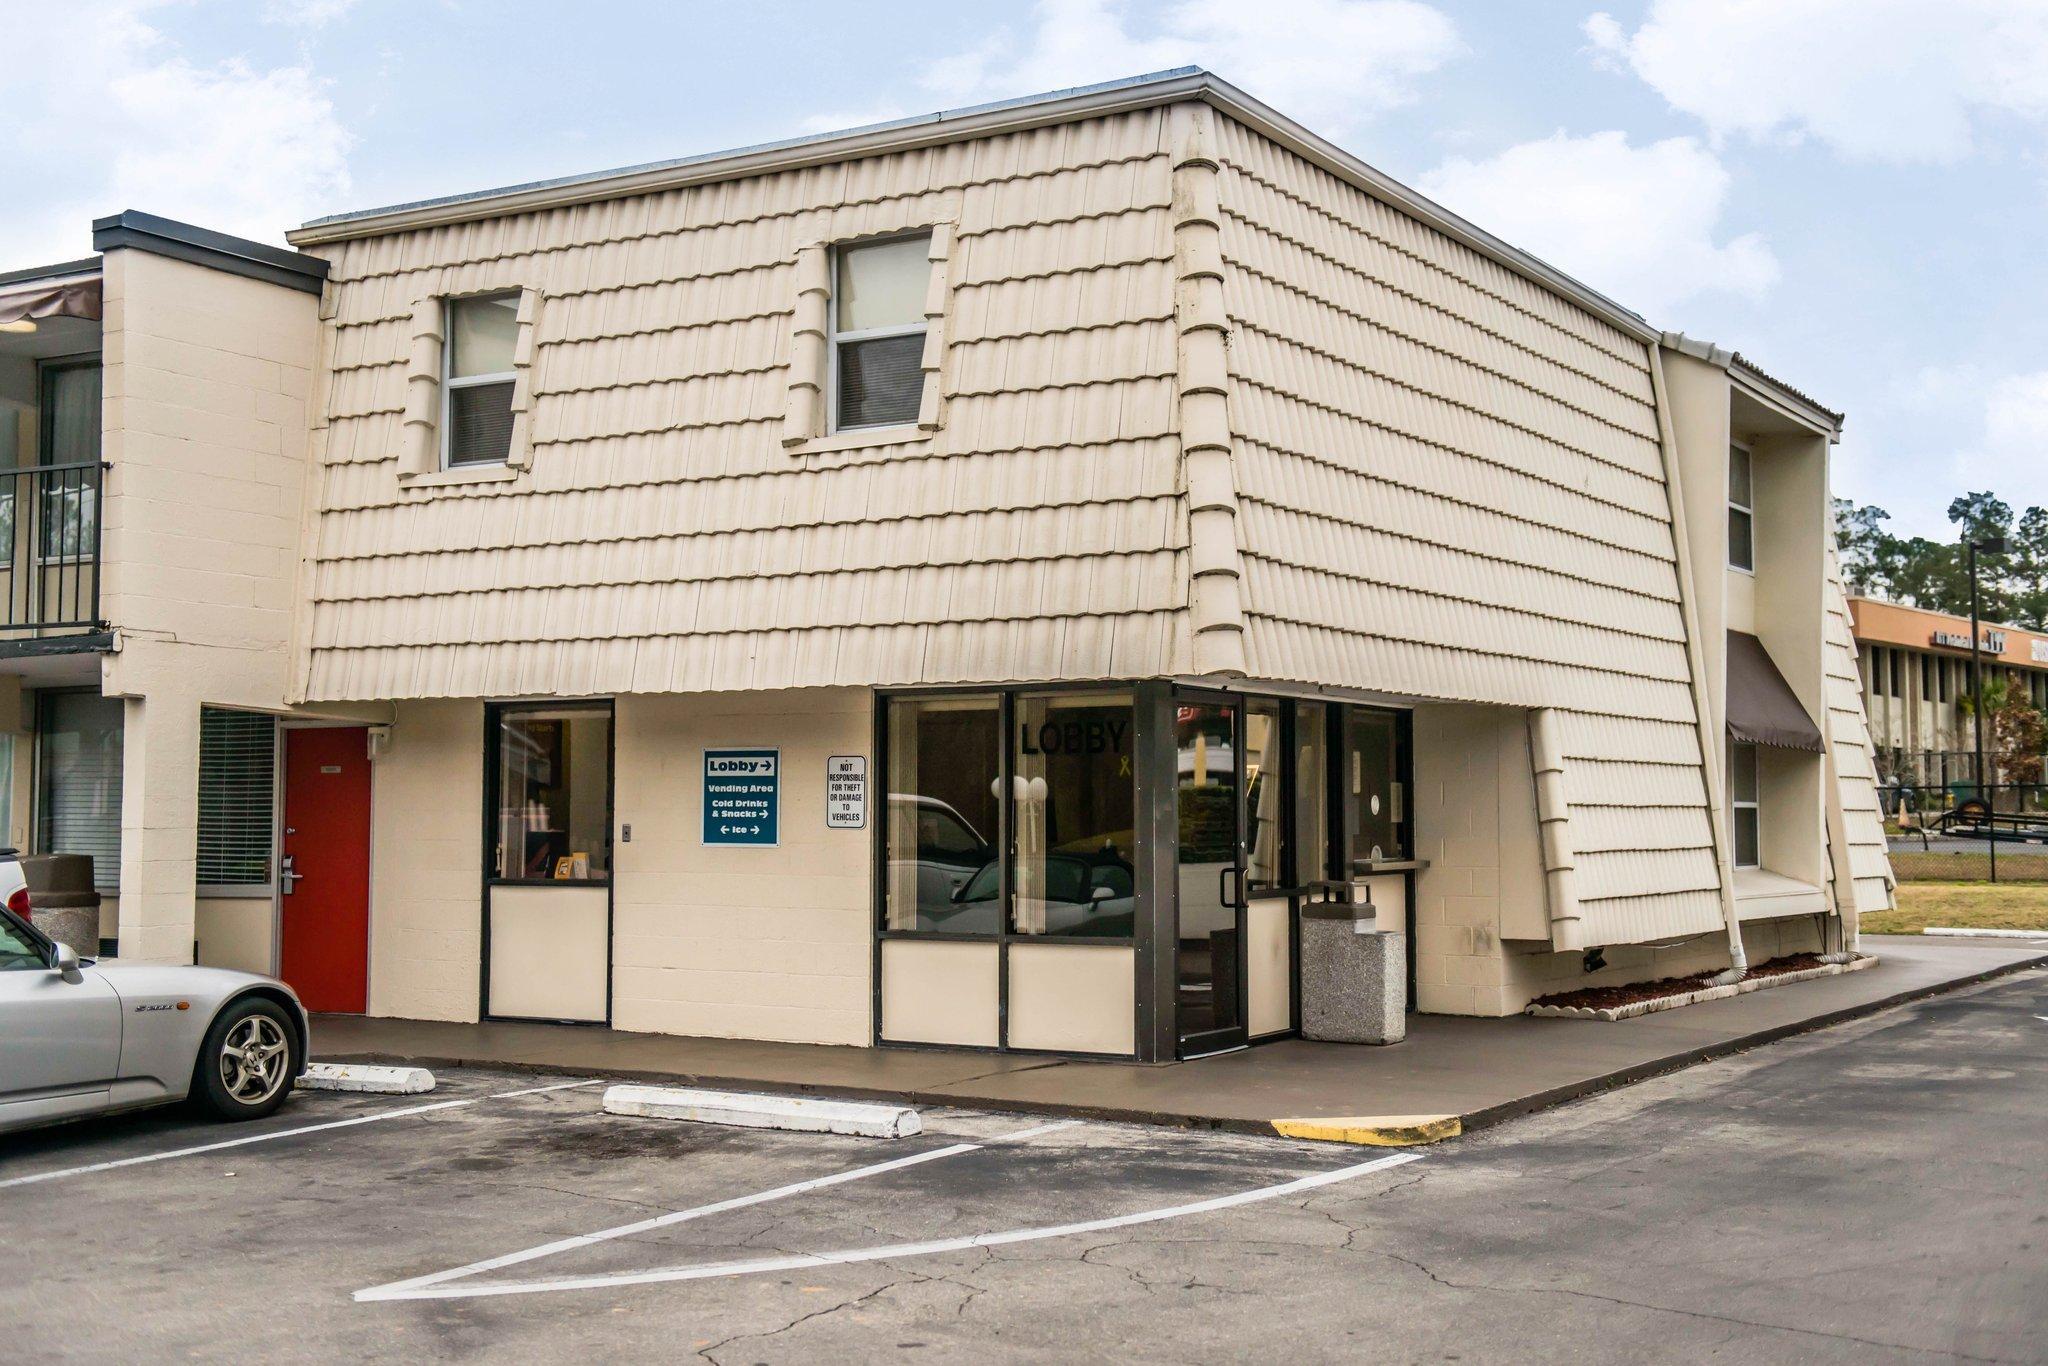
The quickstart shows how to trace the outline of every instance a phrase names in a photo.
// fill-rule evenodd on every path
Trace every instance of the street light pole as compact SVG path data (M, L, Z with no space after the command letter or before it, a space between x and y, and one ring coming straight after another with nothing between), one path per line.
M1981 640L1978 565L1979 544L1972 540L1967 546L1969 588L1971 652L1970 659L1970 682L1973 722L1973 795L1984 801L1983 694L1981 676Z
M1972 698L1974 766L1973 780L1977 796L1985 805L1987 831L1990 825L1991 801L1986 792L1983 728L1984 694L1982 686L1980 604L1978 569L1979 551L2000 555L2006 548L2004 536L1992 536L1966 542L1968 563L1971 647L1970 685Z

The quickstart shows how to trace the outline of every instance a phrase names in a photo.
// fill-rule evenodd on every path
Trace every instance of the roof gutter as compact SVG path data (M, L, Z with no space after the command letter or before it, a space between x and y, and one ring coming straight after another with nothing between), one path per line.
M1510 270L1581 305L1640 342L1656 342L1662 334L1639 315L1544 262L1482 230L1220 78L1199 68L1187 67L1147 76L728 151L316 219L285 235L294 246L305 247L511 214L541 211L879 155L1199 99L1377 199L1425 223Z
M1845 418L1756 368L1739 354L1680 332L1666 331L1657 339L1662 346L1728 371L1732 382L1753 398L1790 419L1812 428L1833 442L1839 441Z

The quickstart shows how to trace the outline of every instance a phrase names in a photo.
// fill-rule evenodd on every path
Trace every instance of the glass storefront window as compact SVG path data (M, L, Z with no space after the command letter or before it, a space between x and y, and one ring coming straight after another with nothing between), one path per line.
M1001 922L1001 883L999 858L1001 719L999 698L992 697L899 699L890 703L888 716L886 929L995 936Z
M1394 713L1351 707L1347 729L1348 780L1354 814L1351 845L1353 861L1391 861L1409 858L1409 829L1402 775L1400 718Z
M1018 696L1012 765L1017 857L1012 927L1013 934L1127 937L1134 935L1135 909L1135 732L1130 695L1058 693Z
M503 880L607 881L609 874L610 838L610 711L596 708L507 707L498 712L496 776L496 846L492 875Z
M1245 772L1248 847L1247 874L1249 887L1254 891L1289 886L1289 875L1284 863L1284 805L1288 798L1286 755L1283 748L1282 704L1276 700L1254 699L1245 704Z

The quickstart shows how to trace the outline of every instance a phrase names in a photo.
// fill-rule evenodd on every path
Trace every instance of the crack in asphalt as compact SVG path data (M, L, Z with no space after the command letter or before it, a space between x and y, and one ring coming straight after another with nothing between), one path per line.
M966 1286L948 1276L930 1276L901 1268L890 1262L876 1263L896 1274L882 1284L866 1292L842 1300L835 1304L794 1316L778 1326L764 1331L736 1334L697 1349L694 1354L715 1366L721 1366L721 1360L716 1353L737 1343L762 1341L786 1334L805 1324L835 1315L845 1310L856 1308L900 1287L930 1284L943 1282L972 1289L971 1293L956 1310L956 1317L981 1290Z
M1699 1321L1806 1336L1873 1347L1945 1357L1998 1366L2006 1359L1980 1356L1955 1350L1863 1337L1853 1334L1777 1323L1648 1302L1565 1287L1516 1286L1481 1282L1458 1282L1445 1277L1421 1261L1383 1248L1357 1248L1348 1240L1343 1250L1362 1252L1408 1266L1441 1287L1462 1291L1568 1297L1674 1315Z

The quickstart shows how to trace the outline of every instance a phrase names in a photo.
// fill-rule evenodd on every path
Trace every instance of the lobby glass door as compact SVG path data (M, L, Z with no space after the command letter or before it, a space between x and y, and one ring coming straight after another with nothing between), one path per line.
M1246 917L1242 787L1243 719L1239 703L1184 695L1175 706L1177 777L1178 871L1175 973L1179 1056L1190 1057L1241 1046L1247 1042L1245 1001Z

